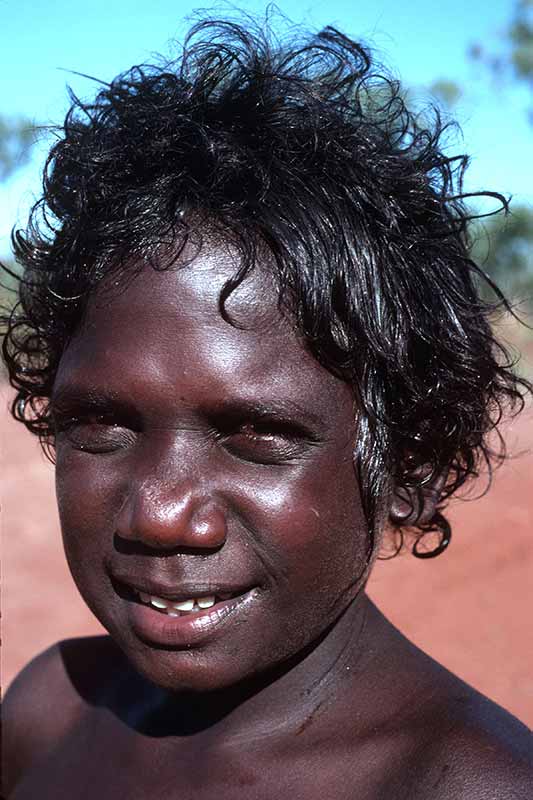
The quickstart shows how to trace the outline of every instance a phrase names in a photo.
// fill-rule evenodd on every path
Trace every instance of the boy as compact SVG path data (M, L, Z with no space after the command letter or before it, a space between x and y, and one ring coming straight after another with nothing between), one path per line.
M363 590L384 537L412 535L414 554L425 555L424 535L437 533L440 553L451 541L443 504L492 455L486 439L504 407L519 407L529 386L500 361L488 318L492 308L477 295L478 267L469 259L465 237L468 214L454 187L454 162L439 150L440 129L422 128L404 105L396 83L373 75L369 52L334 29L283 44L252 27L205 21L193 29L178 60L161 68L136 67L99 92L93 104L74 103L50 159L44 201L49 216L16 238L16 255L25 268L20 306L9 321L4 354L17 395L13 411L56 456L57 494L66 555L79 591L111 636L62 642L31 663L16 680L5 701L7 797L250 798L444 798L529 797L533 788L530 735L522 725L417 650L371 604Z

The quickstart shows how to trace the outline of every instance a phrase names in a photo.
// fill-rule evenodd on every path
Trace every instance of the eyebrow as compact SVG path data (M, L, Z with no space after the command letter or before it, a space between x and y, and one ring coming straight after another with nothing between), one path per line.
M84 410L105 411L119 408L129 413L138 413L133 403L123 398L116 392L98 391L94 389L85 389L81 386L67 385L56 391L53 391L50 400L50 405L52 412L67 412L72 413L78 410Z
M215 401L211 406L200 409L201 414L206 417L224 416L227 418L247 416L257 420L274 420L282 423L298 425L311 438L319 437L325 426L325 421L315 413L289 398L276 398L252 399L235 397L227 400ZM118 391L100 390L67 384L51 394L50 405L52 413L61 414L91 411L98 412L119 411L130 417L139 417L139 408L129 399L121 396Z
M309 424L319 427L324 424L323 420L317 415L294 401L287 398L270 398L251 400L244 398L237 398L218 402L211 407L211 412L215 414L247 414L253 417L262 418L275 418L288 421L300 421L304 426Z
M299 406L297 412L293 403L263 401L241 401L240 400L219 403L207 413L207 418L211 417L216 425L222 423L239 426L244 420L256 424L272 424L281 429L303 438L312 443L318 443L324 440L324 423L320 423L315 415L311 415Z

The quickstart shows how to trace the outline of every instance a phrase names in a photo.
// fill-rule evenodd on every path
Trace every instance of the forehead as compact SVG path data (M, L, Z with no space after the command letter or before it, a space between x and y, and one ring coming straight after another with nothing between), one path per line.
M304 405L310 412L317 403L330 407L352 399L350 388L332 375L313 358L290 318L279 311L277 290L266 265L259 263L229 297L225 307L231 321L224 319L220 310L220 295L227 281L235 275L239 265L238 256L225 247L206 247L193 260L175 268L159 271L147 266L132 277L113 286L103 286L90 301L83 321L64 354L58 372L55 389L61 389L65 383L77 383L88 390L100 389L115 393L122 391L155 395L159 392L175 394L176 390L194 390L195 394L228 395L253 400L259 395L280 395L288 401Z
M278 311L278 294L271 276L265 267L258 264L244 281L231 292L224 305L226 320L220 306L221 295L228 281L234 277L239 267L238 256L230 250L210 247L205 249L191 261L161 270L145 266L110 287L104 284L91 300L80 332L80 336L93 335L96 328L101 327L121 338L121 346L127 346L127 339L135 343L139 338L141 332L157 339L185 343L193 336L199 338L202 334L210 339L213 347L215 335L221 336L225 343L231 340L243 346L249 346L269 333L273 342L283 337L292 340L297 338L292 323Z

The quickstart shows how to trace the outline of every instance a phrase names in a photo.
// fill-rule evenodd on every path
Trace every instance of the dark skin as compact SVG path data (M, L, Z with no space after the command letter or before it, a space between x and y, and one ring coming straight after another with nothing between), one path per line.
M218 293L236 268L236 258L227 247L206 246L192 264L161 273L146 268L119 291L102 288L92 299L85 319L63 355L51 398L57 423L57 491L66 555L79 591L111 636L63 642L40 657L22 672L7 696L5 706L6 793L9 798L195 798L363 798L527 798L533 794L532 738L523 726L422 654L385 620L365 596L364 587L381 542L379 535L369 557L369 538L352 461L357 425L352 390L315 361L287 318L281 315L267 269L258 267L227 303L236 327L220 317ZM171 600L217 595L213 608L174 618L144 603L139 591Z

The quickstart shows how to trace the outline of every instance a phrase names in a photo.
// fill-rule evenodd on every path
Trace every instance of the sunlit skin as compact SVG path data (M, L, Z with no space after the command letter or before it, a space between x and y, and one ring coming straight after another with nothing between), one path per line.
M519 725L493 709L487 726L479 726L484 700L409 644L368 602L363 589L380 545L380 530L371 547L352 457L357 431L357 413L351 388L313 359L289 316L281 314L267 264L260 264L227 302L232 325L220 315L220 289L239 265L230 248L210 244L191 263L163 272L146 267L111 291L105 282L92 298L84 320L61 358L52 398L57 434L57 494L67 561L83 598L112 636L67 642L45 655L23 680L37 682L31 712L47 722L18 742L11 773L12 797L141 798L311 798L475 798L484 794L462 793L466 778L480 787L488 741L503 777L517 773L525 739ZM219 619L195 628L140 603L136 590L183 597L223 593L235 595ZM504 752L494 731L505 729L517 747Z
M57 494L67 557L76 582L87 603L135 665L148 678L171 689L217 690L257 675L302 651L331 627L356 596L367 573L368 541L352 459L356 427L351 389L320 366L276 309L276 294L258 274L227 305L239 328L222 319L217 303L222 287L236 267L217 252L198 258L195 266L165 273L144 272L110 305L95 298L83 325L62 359L54 391L54 405L59 433L57 443ZM161 594L160 585L187 598L234 590L252 593L240 614L193 647L188 640L166 649L145 644L132 628L131 615L139 608L116 593L117 582ZM334 634L326 649L345 647Z

